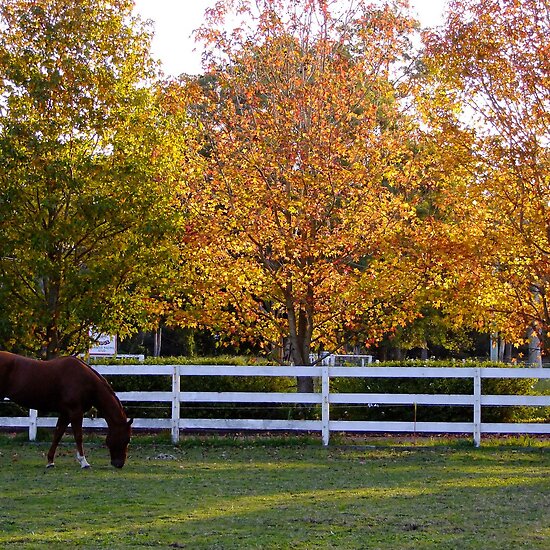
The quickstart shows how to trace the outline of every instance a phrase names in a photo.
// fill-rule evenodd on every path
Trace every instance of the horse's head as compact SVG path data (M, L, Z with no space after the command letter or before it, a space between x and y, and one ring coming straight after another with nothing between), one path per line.
M106 440L106 444L110 452L112 466L118 468L122 468L126 461L128 445L131 437L131 425L134 419L131 419L122 424L110 425Z

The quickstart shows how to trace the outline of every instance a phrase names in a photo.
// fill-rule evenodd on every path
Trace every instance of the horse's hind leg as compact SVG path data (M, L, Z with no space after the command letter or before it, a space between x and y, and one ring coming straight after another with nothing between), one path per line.
M76 459L80 464L82 468L90 468L90 464L88 463L84 455L83 444L83 436L82 425L83 419L82 415L77 415L79 416L71 418L71 423L73 430L74 437L76 445L77 452Z
M52 443L47 455L47 468L54 467L54 460L56 449L66 430L70 421L66 416L60 415L58 419L53 438Z

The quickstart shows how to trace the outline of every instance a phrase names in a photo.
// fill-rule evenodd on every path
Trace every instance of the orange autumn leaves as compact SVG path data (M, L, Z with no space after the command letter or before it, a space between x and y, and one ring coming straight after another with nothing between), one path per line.
M547 333L550 323L547 295L550 273L550 182L549 178L550 100L549 61L550 3L546 0L470 1L450 3L449 18L445 27L427 36L427 55L434 78L432 82L437 97L445 94L449 108L434 115L433 111L428 115L436 133L444 138L446 150L455 151L455 162L470 173L460 190L470 206L469 226L476 228L484 254L479 254L473 268L486 283L478 287L472 301L480 315L512 341L521 340L528 326L535 326L541 338Z
M444 313L449 327L499 331L519 343L529 324L548 325L545 291L548 278L548 158L547 1L524 2L477 0L450 3L447 22L441 29L424 35L424 46L414 50L416 24L408 15L406 2L382 3L263 0L254 3L218 1L198 34L210 47L205 58L206 74L185 90L204 136L205 176L187 189L186 204L190 234L182 251L188 262L198 266L192 279L200 292L188 310L176 313L177 321L203 324L230 335L234 342L247 341L274 348L287 338L294 363L307 363L311 350L336 350L344 344L369 344L413 321L427 303Z
M252 337L274 346L287 337L291 340L292 359L298 364L308 363L311 349L337 349L347 337L372 339L413 316L414 293L424 277L423 267L415 265L411 238L416 228L415 175L419 168L415 148L416 132L414 122L401 106L402 94L398 82L408 78L401 63L402 45L413 23L386 8L376 12L361 4L361 9L348 12L349 21L343 26L322 3L308 2L304 11L280 11L283 3L261 2L253 38L233 34L226 43L222 35L203 29L203 35L222 49L222 55L203 81L199 96L210 165L206 180L194 193L190 201L198 208L196 222L210 238L202 248L201 265L209 266L203 283L213 291L205 293L203 310L238 339Z

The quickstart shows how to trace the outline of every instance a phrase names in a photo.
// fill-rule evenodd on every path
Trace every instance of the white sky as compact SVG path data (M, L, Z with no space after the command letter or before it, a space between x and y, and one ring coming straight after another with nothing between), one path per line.
M196 45L191 35L193 31L201 25L205 8L213 6L214 0L135 0L136 7L135 11L145 20L149 19L153 21L155 34L152 46L152 55L161 61L163 70L166 74L176 76L182 73L197 74L201 72L201 57L199 51L194 51ZM417 15L423 27L435 26L441 23L446 0L409 0L413 13Z

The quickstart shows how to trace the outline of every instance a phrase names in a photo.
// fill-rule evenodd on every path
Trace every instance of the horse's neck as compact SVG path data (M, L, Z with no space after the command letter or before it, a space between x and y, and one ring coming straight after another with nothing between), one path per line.
M101 414L105 419L108 425L126 422L125 414L118 399L105 382L100 381L96 394L97 403L95 405Z

